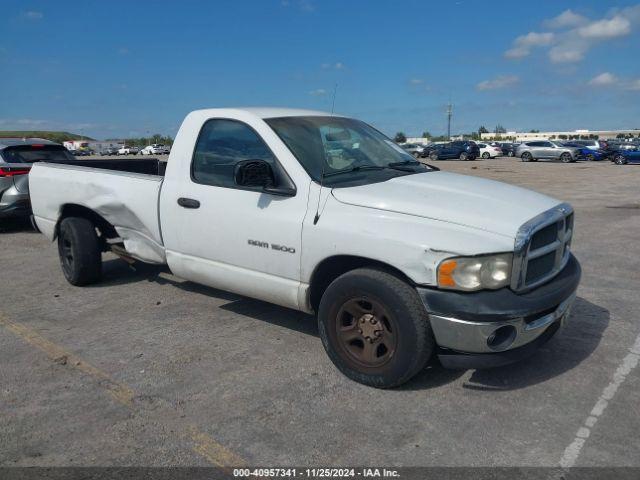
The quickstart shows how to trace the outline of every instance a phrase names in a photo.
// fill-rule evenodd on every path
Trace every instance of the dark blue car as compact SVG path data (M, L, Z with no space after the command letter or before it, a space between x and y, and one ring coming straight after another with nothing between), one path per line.
M455 141L447 143L434 145L430 147L428 156L432 160L452 159L469 160L474 160L480 156L480 150L477 144L472 141Z
M564 146L579 148L580 150L580 155L585 159L589 161L598 161L608 159L611 153L604 150L596 150L585 147L584 145L573 142L563 142Z
M610 152L610 157L611 161L619 165L630 164L634 164L640 163L640 149L637 148L632 150L625 150L621 149Z

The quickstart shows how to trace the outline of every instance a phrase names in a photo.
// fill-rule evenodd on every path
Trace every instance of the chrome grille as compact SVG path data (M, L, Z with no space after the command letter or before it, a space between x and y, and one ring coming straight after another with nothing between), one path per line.
M539 215L526 223L521 227L516 235L511 286L514 291L521 291L531 289L549 280L562 270L569 258L570 252L570 246L573 230L573 210L569 204L564 203Z

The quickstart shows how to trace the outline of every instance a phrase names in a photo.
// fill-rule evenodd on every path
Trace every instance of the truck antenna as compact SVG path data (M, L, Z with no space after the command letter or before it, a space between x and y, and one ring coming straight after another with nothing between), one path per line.
M324 161L322 162L321 175L319 185L318 199L317 202L316 215L315 213L313 224L316 225L320 217L319 207L320 208L321 195L325 173L326 153L323 148ZM336 94L338 85L337 81L334 85L334 88L332 102L331 114L333 117L334 111Z
M332 102L331 115L333 115L334 111L336 94L338 85L337 81L334 85L334 88Z

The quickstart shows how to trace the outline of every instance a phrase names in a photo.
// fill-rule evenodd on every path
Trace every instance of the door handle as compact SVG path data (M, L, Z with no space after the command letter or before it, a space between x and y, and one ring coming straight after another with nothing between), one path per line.
M182 198L178 198L177 203L182 207L192 209L196 209L200 207L200 202L197 200L188 198L180 197Z

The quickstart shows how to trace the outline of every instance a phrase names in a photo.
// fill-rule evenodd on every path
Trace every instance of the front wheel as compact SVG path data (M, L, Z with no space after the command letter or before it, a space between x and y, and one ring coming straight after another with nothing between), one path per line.
M413 157L417 159L420 158L420 152L416 152L418 151L412 153Z
M438 159L438 154L435 152L431 152L429 155L430 160L435 161L439 160Z
M507 156L512 157L514 156L514 152L513 151L509 151L507 154Z
M58 252L63 273L68 282L76 286L82 286L97 282L100 278L102 265L100 244L95 227L92 222L84 218L74 217L69 217L62 220L58 233Z
M619 154L614 157L614 163L618 165L623 165L627 163L627 161L623 154Z
M461 161L465 161L468 160L469 157L467 153L466 152L462 152L459 157L459 158Z
M349 378L363 384L379 388L395 387L407 381L424 368L436 347L426 311L415 289L399 278L381 270L362 268L345 273L330 284L321 300L318 313L319 333L328 356L337 368Z
M595 161L595 157L594 154L587 154L586 156L586 160L591 161Z

